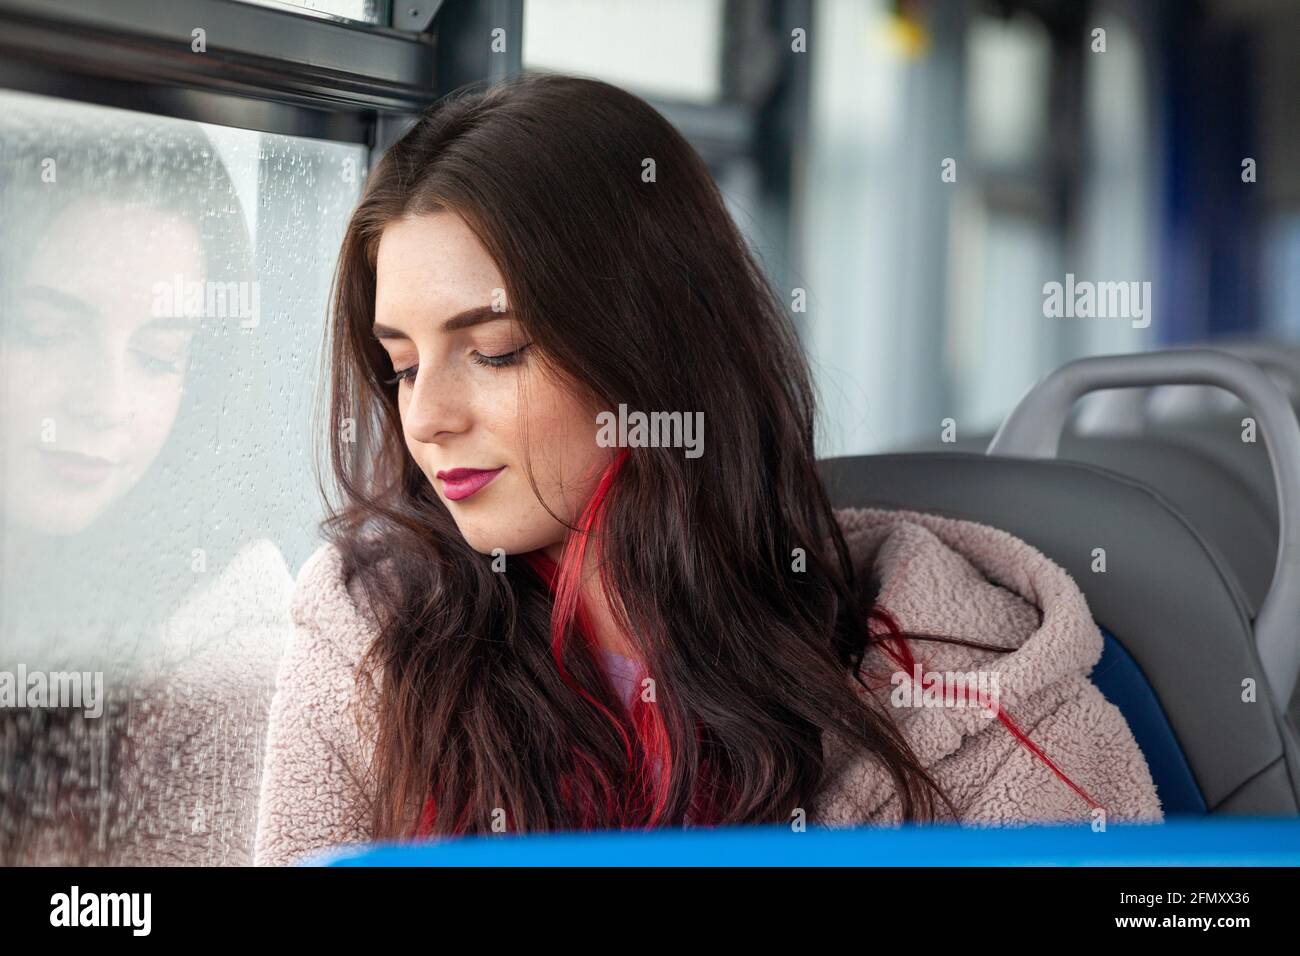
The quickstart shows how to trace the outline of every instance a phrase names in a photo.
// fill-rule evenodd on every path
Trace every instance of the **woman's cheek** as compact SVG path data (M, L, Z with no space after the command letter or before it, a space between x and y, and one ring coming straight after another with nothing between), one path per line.
M183 374L138 378L134 391L133 441L140 464L146 468L164 445L175 423L184 393L185 378Z

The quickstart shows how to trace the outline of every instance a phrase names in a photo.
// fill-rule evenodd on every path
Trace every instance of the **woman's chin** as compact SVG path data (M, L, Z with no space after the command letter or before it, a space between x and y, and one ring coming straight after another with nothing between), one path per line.
M547 547L553 542L550 537L519 536L517 532L502 531L495 534L492 529L480 528L469 529L461 528L462 533L468 545L476 552L491 557L516 556Z

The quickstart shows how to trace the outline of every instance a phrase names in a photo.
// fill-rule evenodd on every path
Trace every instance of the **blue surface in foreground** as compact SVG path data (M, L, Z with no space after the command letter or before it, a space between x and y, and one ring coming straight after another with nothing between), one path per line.
M376 844L341 848L313 858L310 863L343 866L1029 866L1300 866L1300 819L1204 818L1171 821L1161 825L1110 825L1105 832L1093 832L1088 825L993 828L946 826L836 829L813 827L799 834L782 825L660 831L481 836L418 844Z

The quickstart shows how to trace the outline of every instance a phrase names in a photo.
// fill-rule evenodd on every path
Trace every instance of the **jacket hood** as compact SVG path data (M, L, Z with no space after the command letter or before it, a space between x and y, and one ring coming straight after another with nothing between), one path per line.
M889 612L902 632L940 635L992 646L987 649L919 639L906 642L916 662L926 674L978 674L983 676L982 688L994 690L996 707L1022 726L1054 689L1085 679L1100 657L1103 641L1082 593L1067 572L1029 544L1005 532L983 524L913 511L864 508L836 511L859 580L878 584L875 605ZM896 660L874 642L863 658L861 673L869 689L854 681L852 686L864 697L871 695L891 714L922 765L928 769L981 736L994 735L1004 742L1012 739L994 710L971 701L969 706L914 706L920 691ZM829 779L849 780L859 812L876 810L893 792L892 777L870 757L849 754L840 739L831 734L827 744ZM882 623L872 621L872 634L889 635ZM827 802L835 803L833 783Z

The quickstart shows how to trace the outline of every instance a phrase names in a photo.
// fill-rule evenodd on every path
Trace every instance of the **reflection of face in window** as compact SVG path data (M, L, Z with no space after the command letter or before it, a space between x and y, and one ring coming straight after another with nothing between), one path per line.
M202 280L203 256L199 230L173 212L127 203L89 199L73 202L58 213L39 236L24 269L16 277L14 308L4 345L4 420L0 425L6 464L8 523L42 534L72 534L84 530L131 490L151 466L170 433L180 405L196 318L157 310L156 283L171 285L179 274L186 283Z
M125 662L188 600L212 584L247 543L259 539L268 509L259 507L290 467L266 453L282 428L276 416L261 415L277 365L267 360L272 322L246 323L243 307L256 311L259 292L247 216L226 164L204 131L192 125L6 95L0 97L0 207L11 212L0 221L0 454L0 646L22 640L48 654L96 653ZM232 149L245 183L256 179L250 149Z

